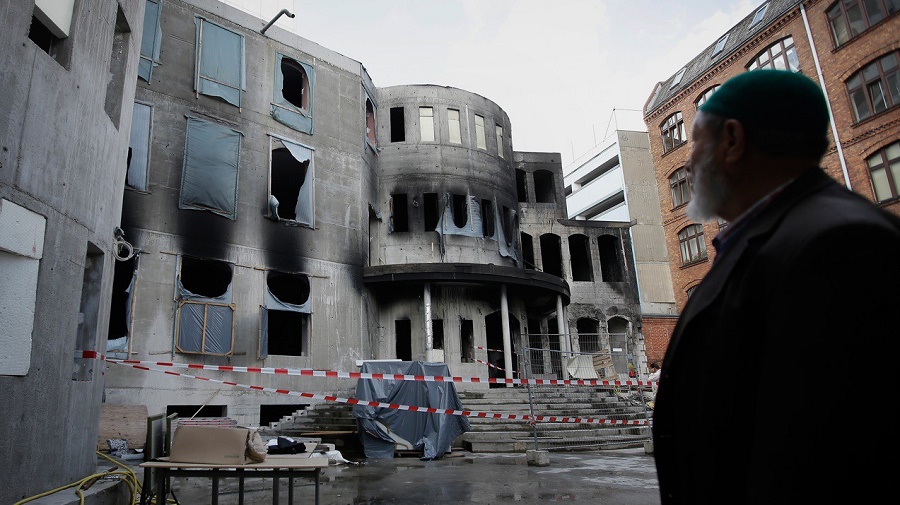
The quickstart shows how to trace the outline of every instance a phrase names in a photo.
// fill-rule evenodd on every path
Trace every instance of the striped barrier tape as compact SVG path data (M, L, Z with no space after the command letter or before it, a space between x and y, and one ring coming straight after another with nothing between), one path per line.
M134 363L127 363L123 360L106 359L108 362L145 371L152 371L178 377L187 378L226 385L239 388L327 401L341 403L379 408L386 408L416 412L444 414L471 417L501 419L522 420L532 422L578 423L611 425L644 426L650 423L645 420L617 420L598 418L561 417L553 416L538 416L445 409L440 409L370 401L361 401L357 399L279 389L220 380L149 367Z

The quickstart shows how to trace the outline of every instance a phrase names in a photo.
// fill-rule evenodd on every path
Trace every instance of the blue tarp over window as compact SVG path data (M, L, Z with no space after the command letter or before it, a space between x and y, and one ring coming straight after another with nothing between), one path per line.
M222 125L188 116L179 207L208 210L231 219L236 219L236 204L238 185L238 170L240 151L241 133Z

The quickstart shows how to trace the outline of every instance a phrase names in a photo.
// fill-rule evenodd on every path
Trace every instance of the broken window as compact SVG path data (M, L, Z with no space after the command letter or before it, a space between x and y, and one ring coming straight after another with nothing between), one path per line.
M523 260L525 269L532 270L536 269L532 236L530 234L522 232L520 235L521 244Z
M184 256L179 256L176 284L176 351L183 353L218 355L229 355L233 354L234 334L234 306L232 302L232 284L233 274L231 265L222 261Z
M435 139L434 125L433 108L431 107L419 107L420 135L421 141L425 142L434 141Z
M517 201L521 203L527 203L527 198L528 194L527 189L527 174L524 170L516 169L516 181L517 197Z
M395 320L395 357L402 361L412 361L411 336L411 321L408 319Z
M367 95L366 102L366 138L369 143L373 147L377 145L375 131L376 133L376 126L375 109L371 100Z
M147 191L148 185L148 180L152 114L152 107L142 103L135 102L133 106L132 124L130 134L129 150L127 158L126 187L141 191Z
M105 111L117 129L119 128L125 74L131 30L122 9L118 6L113 36L109 69L109 80L107 84L105 100Z
M443 235L460 235L474 237L482 237L482 228L480 206L477 198L471 195L453 194L447 193L444 197L443 209L438 226L438 231Z
M450 143L461 144L461 134L460 111L456 109L448 109L448 125L449 141Z
M138 76L149 83L151 82L152 69L159 64L160 48L162 35L160 22L161 14L161 0L146 0L143 24L143 29L138 70Z
M588 237L582 234L572 234L568 239L573 281L593 281L593 273L590 249L590 242Z
M494 219L495 215L492 201L487 199L482 199L481 205L482 227L482 235L485 237L493 237L495 234L495 223Z
M5 230L0 235L0 277L3 287L0 291L0 326L2 326L2 352L0 352L0 375L17 376L24 376L28 374L31 364L32 348L39 268L42 257L46 224L47 218L0 197L0 230ZM26 241L24 231L28 230ZM19 229L20 232L8 232Z
M404 193L402 194L391 194L390 217L390 232L409 232L407 199L407 195Z
M206 210L236 220L236 205L238 182L238 171L242 133L228 127L212 122L188 116L186 133L184 163L182 175L179 208L185 209Z
M101 362L91 357L83 357L80 351L98 351L98 331L104 256L102 250L92 243L88 242L84 266L80 306L75 340L74 361L72 380L77 381L89 381L93 379L95 366Z
M505 206L501 206L498 210L499 217L497 221L500 225L495 227L498 231L497 239L501 256L512 258L518 265L518 256L514 246L515 240L515 235L518 231L518 218L515 210Z
M391 142L401 142L405 141L405 128L404 107L391 107L390 113Z
M291 225L303 225L314 228L314 166L311 148L274 136L270 136L270 173L268 205L270 218Z
M303 133L312 134L312 125L313 103L312 95L314 86L314 70L312 66L276 52L275 65L274 94L271 110L272 117L281 123Z
M440 213L440 207L437 193L423 193L423 209L424 229L427 231L434 231L438 228Z
M485 125L485 121L483 116L475 114L475 123L476 145L478 149L486 149Z
M620 251L619 241L616 237L609 235L603 235L597 238L598 244L599 256L601 267L601 276L603 282L622 282L624 279L624 270L620 256Z
M36 0L29 29L28 36L38 47L48 54L63 67L68 69L71 58L73 44L69 37L74 16L74 8L75 0Z
M444 334L443 319L432 319L432 333L433 337L432 344L432 349L440 350L444 350Z
M229 103L238 107L242 106L242 91L245 87L244 37L198 16L195 19L195 65L194 88L198 97L202 94L219 97Z
M113 285L110 306L108 330L107 334L106 355L121 359L129 359L129 341L131 334L133 299L137 278L138 256L134 255L127 259L116 258Z
M260 340L258 353L259 359L264 359L271 355L305 356L309 353L311 301L309 276L268 270L266 274L266 287L265 306L261 306Z
M497 143L498 155L500 158L504 158L503 137L503 127L499 125L495 125L495 130Z
M553 173L547 170L538 170L533 173L536 202L541 203L555 203L556 199L554 179Z
M469 220L468 204L468 196L466 195L452 194L452 213L454 225L459 228L464 228Z
M559 277L563 277L562 270L561 241L559 236L551 233L541 235L540 242L543 272Z
M461 363L474 363L474 336L473 321L469 319L464 319L460 318L460 335L461 357Z

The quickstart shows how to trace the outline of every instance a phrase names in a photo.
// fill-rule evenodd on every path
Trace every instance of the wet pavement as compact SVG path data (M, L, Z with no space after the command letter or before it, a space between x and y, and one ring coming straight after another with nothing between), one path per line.
M660 502L653 457L641 449L615 449L583 452L551 452L549 466L529 466L525 454L470 453L457 450L437 460L424 461L415 456L397 457L390 459L366 459L344 454L344 458L360 464L333 464L324 470L320 479L320 504L325 505L450 504L470 503L501 504L507 503L530 504L547 503L633 505L654 505ZM210 479L174 479L173 488L178 502L184 505L211 504ZM246 479L244 504L272 504L272 480ZM314 503L314 486L311 479L296 479L294 485L295 504ZM219 505L238 504L237 479L223 479L220 483ZM279 491L281 503L287 503L288 492L286 479L281 479Z

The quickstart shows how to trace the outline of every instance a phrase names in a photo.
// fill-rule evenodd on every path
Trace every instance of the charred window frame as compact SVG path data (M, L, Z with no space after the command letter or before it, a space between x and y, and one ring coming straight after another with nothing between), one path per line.
M188 116L179 204L180 209L206 210L230 219L236 219L239 164L242 133L224 125Z
M610 235L602 235L597 238L599 256L601 268L601 278L603 282L624 282L624 264L620 245L620 241L617 237Z
M435 134L434 111L433 107L419 107L420 140L422 142L435 142Z
M194 83L195 97L199 98L200 94L217 97L237 107L242 107L242 92L246 88L244 36L227 29L200 16L195 16L195 66Z
M481 115L475 114L475 124L476 148L486 150L485 118Z
M461 362L464 363L475 363L475 358L474 329L473 320L469 319L460 318L460 340Z
M261 360L271 355L300 356L309 356L312 323L311 282L306 274L282 272L270 270L265 273L265 305L260 307L260 332L258 356Z
M691 201L692 194L692 190L689 178L687 178L685 168L681 167L674 172L669 178L670 192L672 199L673 210Z
M448 139L449 143L458 144L462 144L461 132L460 111L456 109L448 109Z
M535 195L537 203L556 203L556 194L554 174L548 170L537 170L533 172Z
M846 82L846 87L853 107L853 111L856 122L860 121L900 105L900 65L898 65L898 57L900 51L895 51L879 58L852 75Z
M273 92L273 100L270 107L271 116L279 122L295 130L311 135L313 131L312 121L314 104L315 72L314 66L276 51L275 56L275 70Z
M846 43L872 27L900 12L900 0L838 0L826 11L835 45L837 47Z
M550 233L540 235L540 243L543 272L562 278L563 276L561 246L561 241L560 236Z
M677 147L685 144L687 139L685 126L682 113L680 111L668 116L660 126L661 137L664 153L668 152Z
M176 287L176 324L175 347L177 352L188 354L199 354L225 356L233 354L234 340L234 309L232 291L233 269L232 265L218 260L185 256L179 256L177 268Z
M314 185L315 177L313 148L270 134L269 138L270 160L268 202L269 218L290 226L303 226L315 229L315 194Z
M527 172L521 169L516 169L516 178L517 200L520 203L527 203L528 199Z
M136 101L133 106L132 124L130 132L129 149L126 162L126 188L144 192L148 191L148 180L150 161L150 150L152 134L152 125L153 109L151 105Z
M568 237L568 243L573 281L593 282L593 265L591 255L591 247L589 238L585 235L581 234L573 234Z
M789 70L793 72L800 72L800 68L798 54L792 37L789 36L776 42L768 47L758 54L754 60L748 65L747 69L751 71L761 69L770 69Z
M408 207L407 193L396 193L391 195L390 206L390 233L409 232Z
M437 193L423 193L423 219L425 231L437 231L439 224L441 211L440 202Z
M470 213L468 204L469 200L468 195L462 194L451 194L451 212L454 225L459 228L465 228L469 222Z
M390 120L391 142L405 142L405 116L404 107L392 107L390 110Z
M693 224L687 226L678 232L678 236L683 266L690 265L707 259L708 258L703 228L701 224Z
M524 268L528 270L536 270L533 241L533 237L529 233L522 232L520 235Z
M138 77L151 84L152 72L153 68L159 65L160 49L162 36L160 18L161 20L162 0L146 0L144 13L142 37L140 49L140 58L138 66Z
M900 141L896 141L866 158L866 162L872 183L875 199L880 203L897 200L900 196Z
M444 350L444 327L442 319L432 319L432 349L439 350Z
M69 37L73 30L72 26L76 17L74 11L76 0L60 0L56 1L44 0L37 0L34 4L31 22L28 33L28 38L65 69L69 69L74 45L71 37Z
M493 202L488 199L482 199L481 204L482 234L483 237L492 237L496 234L494 217L495 215Z
M107 334L106 355L120 359L128 359L130 356L134 302L134 297L138 279L139 255L135 254L128 257L122 258L117 255L115 264L113 286L110 304L109 321Z
M366 94L365 105L365 114L366 122L365 126L366 130L366 142L371 148L377 152L376 124L376 110L372 99Z

